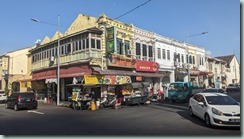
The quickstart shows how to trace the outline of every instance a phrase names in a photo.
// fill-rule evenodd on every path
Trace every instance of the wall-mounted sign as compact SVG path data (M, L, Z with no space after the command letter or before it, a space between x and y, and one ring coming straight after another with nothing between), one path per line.
M185 68L178 68L177 66L176 71L178 73L182 73L187 74L187 69Z
M142 81L142 76L136 76L136 81Z
M106 31L107 35L106 33L107 36L106 37L106 51L108 54L113 53L114 53L116 44L116 29L113 25L113 27L107 28Z
M130 58L125 56L113 54L111 54L110 56L109 54L108 61L108 66L120 67L127 68L135 68L135 64L136 62L134 58Z
M153 72L157 72L158 70L158 64L155 62L148 61L136 60L136 71L142 71Z
M118 84L122 84L131 83L131 79L130 76L126 76L112 75L105 75L103 78L103 84L114 84L114 85Z

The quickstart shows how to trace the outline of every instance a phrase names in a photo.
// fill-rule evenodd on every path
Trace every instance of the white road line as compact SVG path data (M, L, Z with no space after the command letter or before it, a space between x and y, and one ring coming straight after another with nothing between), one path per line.
M41 112L28 110L28 113L33 112L31 113L42 114L42 115L45 114Z

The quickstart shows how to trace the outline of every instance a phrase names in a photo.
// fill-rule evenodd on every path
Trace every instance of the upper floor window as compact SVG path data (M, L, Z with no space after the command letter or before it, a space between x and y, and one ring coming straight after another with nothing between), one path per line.
M190 54L189 59L189 63L192 64L192 56Z
M167 59L170 60L170 50L167 50Z
M192 61L194 65L195 63L195 56L192 56Z
M157 48L157 53L158 59L161 59L161 52L160 48Z
M143 52L143 56L147 56L147 45L143 44L142 46L143 46L142 50Z
M91 39L91 48L95 48L94 49L96 48L95 39Z
M101 49L101 41L100 40L96 40L97 49Z
M153 51L152 48L153 50L152 46L148 46L149 52L149 57L153 57Z
M187 54L186 57L186 63L189 63L189 58Z
M162 49L162 58L165 59L166 59L166 54L165 49Z
M180 62L180 54L179 52L177 56L178 58L178 62Z
M136 55L141 55L141 50L140 43L136 43Z
M184 56L185 55L181 54L182 63L184 63Z
M130 50L130 41L125 40L124 44L125 42L125 54L128 55L128 53L129 55L128 50Z
M117 54L118 54L122 55L123 53L123 49L122 45L123 47L122 39L117 38L116 41L117 39Z

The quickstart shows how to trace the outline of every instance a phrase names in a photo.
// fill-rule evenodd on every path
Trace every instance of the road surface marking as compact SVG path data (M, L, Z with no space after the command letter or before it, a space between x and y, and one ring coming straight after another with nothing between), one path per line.
M33 113L40 114L44 114L44 113L36 111L32 111L28 110L28 113L32 112Z

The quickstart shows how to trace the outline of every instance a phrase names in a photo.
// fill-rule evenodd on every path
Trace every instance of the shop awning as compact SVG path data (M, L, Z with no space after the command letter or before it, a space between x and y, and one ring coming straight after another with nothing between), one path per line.
M109 75L120 75L135 76L150 77L160 77L164 75L162 75L157 73L143 72L126 71L124 70L101 70L101 68L99 67L92 67L93 71L93 74Z
M61 67L60 68L60 78L64 78L75 77L84 76L86 73L86 75L90 75L92 71L91 70L88 65L75 65L77 66ZM35 80L41 80L48 79L57 78L57 70L55 67L54 69L51 69L35 72L32 74L32 79Z

